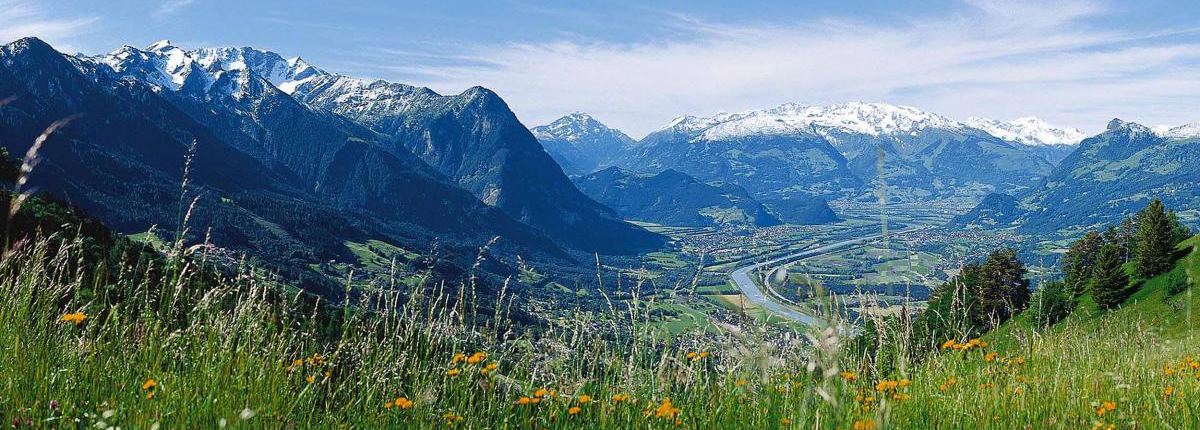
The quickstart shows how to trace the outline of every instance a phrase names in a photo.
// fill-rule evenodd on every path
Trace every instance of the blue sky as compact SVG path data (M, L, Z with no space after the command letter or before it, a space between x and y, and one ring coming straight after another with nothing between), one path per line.
M330 72L423 85L450 94L482 84L499 92L528 126L544 123L570 111L583 110L636 137L659 127L678 115L765 108L788 102L819 104L860 101L906 104L959 119L975 116L1009 119L1033 114L1056 124L1097 132L1113 116L1154 125L1200 121L1200 5L1195 0L1105 1L1101 0L1033 1L990 0L860 1L775 1L753 2L676 1L539 2L506 0L451 2L150 0L142 1L0 0L0 41L35 34L67 52L102 53L126 44L141 46L166 38L183 47L250 45L304 58Z

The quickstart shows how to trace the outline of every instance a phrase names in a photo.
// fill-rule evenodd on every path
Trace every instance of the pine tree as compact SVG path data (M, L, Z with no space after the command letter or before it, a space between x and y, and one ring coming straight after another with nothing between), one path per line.
M1129 296L1129 278L1122 266L1122 260L1118 246L1110 243L1102 246L1096 261L1091 280L1091 289L1093 298L1097 305L1106 309L1111 309L1121 304Z
M1156 198L1144 209L1137 216L1136 252L1137 270L1138 275L1144 278L1149 278L1164 272L1169 269L1173 261L1173 254L1175 243L1175 224L1167 213L1161 200Z
M1025 279L1026 270L1022 262L1017 258L1016 251L1010 247L992 252L983 266L978 295L980 302L979 310L982 314L981 318L987 327L993 327L1005 321L1015 314L1028 307L1030 296L1029 280Z
M1071 297L1077 297L1087 292L1094 265L1098 252L1104 241L1099 233L1093 230L1088 232L1084 237L1073 243L1063 258L1064 288Z

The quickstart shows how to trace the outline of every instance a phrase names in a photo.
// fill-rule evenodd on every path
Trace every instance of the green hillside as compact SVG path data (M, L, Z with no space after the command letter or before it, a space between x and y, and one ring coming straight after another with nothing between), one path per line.
M923 399L917 407L897 407L891 424L904 428L919 428L922 422L938 428L1124 428L1200 428L1200 314L1200 294L1194 294L1196 279L1200 279L1200 235L1179 245L1188 252L1172 271L1148 280L1118 309L1104 313L1085 295L1071 316L1049 329L1037 330L1027 313L1019 316L982 338L989 347L966 352L946 349L913 372L914 398ZM1171 294L1171 282L1181 279L1191 279L1191 288ZM1099 411L1108 401L1115 409Z

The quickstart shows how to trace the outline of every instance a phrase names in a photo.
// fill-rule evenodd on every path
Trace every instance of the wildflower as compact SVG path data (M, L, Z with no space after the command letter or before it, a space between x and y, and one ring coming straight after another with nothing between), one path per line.
M911 385L911 381L906 378L904 378L899 380L898 379L897 383L899 387L903 388L907 387Z
M852 382L857 380L857 374L854 372L848 371L844 371L839 374L841 378L847 381L851 381Z
M464 417L461 416L452 411L448 411L442 415L443 420L445 421L447 425L453 425L464 420Z
M985 355L984 360L985 358L985 362L992 362L996 359L998 354L997 353L993 351L994 352L989 352Z
M531 401L530 397L524 396L523 396L518 399L517 404L520 405L526 405L531 403Z
M699 355L695 352L689 352L686 354L686 358L690 360L696 360L698 356Z
M700 359L708 358L710 354L708 351L701 351L698 355Z
M83 312L76 312L72 313L65 314L59 319L65 323L71 323L77 326L81 324L87 317Z
M791 420L788 418L784 418L781 420L781 424L784 426L789 426L792 424L792 420Z
M548 394L548 390L545 388L538 388L534 393L534 397L538 397L539 398L544 397Z
M307 383L310 384L316 383L315 382L315 375L307 375L305 378Z
M581 410L582 409L578 406L573 406L568 409L568 414L573 415L578 414Z
M462 372L457 368L451 368L446 371L446 375L452 377L459 375Z
M612 400L614 403L618 403L628 401L630 400L630 395L622 393L618 393L620 394L615 394L612 396Z
M1169 377L1170 376L1174 375L1176 371L1173 367L1169 365L1165 365L1163 369L1164 375Z
M494 371L499 367L498 363L493 362L481 368L480 371L481 374L486 375Z
M155 389L157 388L158 384L156 380L151 378L146 380L141 386L141 390L146 392L145 397L147 399L153 399L155 396Z
M470 356L466 359L468 364L477 364L481 362L487 358L486 354L482 352L475 352Z
M315 354L307 359L307 364L314 366L320 366L325 363L325 359L319 354Z
M892 391L896 390L899 385L899 382L894 380L884 380L876 383L876 390L881 392L888 391Z
M397 398L393 402L394 406L400 409L405 410L410 409L413 405L412 401L405 397L402 396Z
M1096 410L1097 416L1103 416L1106 414L1115 410L1116 406L1115 402L1111 401L1104 401Z
M304 360L302 359L296 358L298 359L294 359L288 369L289 373L295 369L300 368L304 365Z
M941 347L943 350L952 348L958 343L953 339L949 339L942 344Z
M578 398L578 402L581 404L586 404L592 401L592 400L591 396L584 394L585 395L580 395Z
M452 364L456 364L465 360L466 359L466 355L462 353L457 353L453 355L452 360L451 359Z
M735 381L735 386L740 387L746 385L747 381L744 379L737 379L739 380Z
M856 420L853 424L853 430L872 430L876 427L874 421L868 420Z
M946 382L945 382L939 386L940 391L945 391L956 384L957 382L956 378L952 377L949 377Z
M675 419L681 410L673 406L670 398L664 398L658 407L654 410L655 416L659 418Z
M1175 388L1172 386L1167 386L1164 390L1164 396L1168 397L1172 396L1175 392Z

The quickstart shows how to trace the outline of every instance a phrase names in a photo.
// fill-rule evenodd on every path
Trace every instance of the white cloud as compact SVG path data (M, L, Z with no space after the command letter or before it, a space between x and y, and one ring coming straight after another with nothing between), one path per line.
M668 26L692 30L674 39L632 44L569 41L477 47L459 56L474 59L468 62L435 61L373 66L376 73L400 74L441 91L456 92L478 83L498 91L528 126L547 122L566 112L585 110L635 136L659 127L676 115L769 107L785 102L830 103L858 100L907 104L957 117L980 116L1007 118L1034 114L1054 123L1096 131L1114 116L1151 123L1183 123L1200 110L1200 76L1193 73L1200 60L1196 28L1149 34L1090 25L1107 12L1098 2L1066 1L1057 3L968 0L963 8L933 16L909 17L892 24L831 19L785 25L734 26L709 23L681 15L670 16Z
M166 0L150 14L156 19L163 19L189 6L194 3L194 0Z
M41 38L64 52L72 52L74 48L71 41L85 32L99 20L95 17L57 18L49 18L49 13L40 5L29 2L0 0L0 43L6 43L20 38L33 36Z

